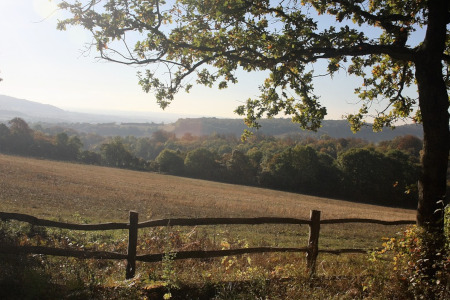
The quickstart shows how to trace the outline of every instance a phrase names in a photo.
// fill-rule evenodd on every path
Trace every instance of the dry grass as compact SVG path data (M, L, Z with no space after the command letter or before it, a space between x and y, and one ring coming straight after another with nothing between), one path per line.
M0 173L2 177L0 184L0 211L25 213L44 218L78 223L82 220L91 223L116 221L127 222L129 209L139 211L140 221L170 217L244 217L273 216L303 218L309 218L310 209L322 210L322 219L358 217L387 220L414 219L414 211L384 207L250 187L143 172L42 160L11 156L0 155ZM307 242L307 229L289 226L259 225L261 226L223 226L204 229L217 240L224 238L223 234L248 240L251 246L304 246ZM380 246L382 237L391 236L399 231L399 227L363 224L323 225L320 238L321 247L330 248L373 248Z
M414 211L377 206L257 188L150 173L26 158L13 156L0 155L0 210L4 211L26 213L52 219L73 220L74 213L92 222L105 221L126 221L129 209L139 211L141 220L168 217L212 217L221 216L225 217L238 216L250 217L263 216L275 216L308 218L310 209L322 210L322 219L333 218L356 217L375 218L385 220L414 219Z
M25 213L48 219L55 219L79 223L80 219L92 223L114 221L127 222L129 209L140 212L140 221L169 217L239 217L274 216L308 218L310 209L322 210L322 219L357 217L387 220L414 219L414 210L397 209L250 187L234 185L142 172L0 155L0 211ZM91 285L96 288L111 288L118 293L124 284L128 300L130 291L148 291L147 284L179 282L183 285L196 284L200 286L200 291L207 291L208 285L220 288L221 282L237 280L246 286L241 297L237 297L228 284L216 291L216 299L246 299L250 298L291 299L346 299L363 298L362 285L370 265L365 255L319 256L317 269L318 283L309 281L304 272L305 268L304 254L287 254L276 253L237 257L220 258L209 260L191 260L152 264L138 263L138 273L135 288L123 279L124 262L81 261L64 258L47 258L47 266L55 275L52 280L58 283L57 277L69 288L72 276L83 278L82 290L91 278L101 278L99 282ZM172 251L186 247L221 248L224 241L233 247L252 246L305 246L307 242L307 229L289 226L260 225L256 226L214 226L210 228L163 228L139 231L139 253L159 251L170 245ZM369 248L381 246L381 236L391 236L400 228L360 224L322 225L320 237L320 248ZM71 240L80 239L83 244L94 244L98 246L104 242L115 251L126 246L126 239L117 235L100 237L103 233L87 235L70 232ZM119 294L104 299L123 299ZM292 278L282 284L277 281L287 277ZM167 280L167 271L176 278ZM267 278L274 282L273 286L266 282ZM185 239L179 246L175 244Z

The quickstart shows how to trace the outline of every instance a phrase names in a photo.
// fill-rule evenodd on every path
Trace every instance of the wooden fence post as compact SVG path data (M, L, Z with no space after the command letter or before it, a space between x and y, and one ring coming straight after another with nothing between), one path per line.
M311 276L315 274L316 261L318 254L318 244L320 228L320 216L321 212L316 210L312 210L310 214L310 220L311 222L309 226L310 229L309 234L308 250L306 258L307 258L307 268Z
M136 262L137 237L138 235L138 213L135 211L130 211L129 217L130 221L128 247L127 258L126 275L126 279L130 279L135 276Z

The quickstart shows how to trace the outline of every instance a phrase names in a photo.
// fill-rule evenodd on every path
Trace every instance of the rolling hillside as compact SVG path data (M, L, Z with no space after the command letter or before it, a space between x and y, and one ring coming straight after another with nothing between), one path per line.
M114 113L109 115L105 112L101 114L92 114L67 111L54 106L8 96L0 95L0 122L4 123L16 117L22 118L32 126L37 123L43 128L71 129L81 133L91 133L103 136L127 136L132 135L138 137L150 136L154 131L163 130L175 133L179 138L187 133L197 136L210 135L214 133L219 134L233 135L239 137L247 127L241 118L231 119L186 117L162 112L147 113L141 112ZM311 137L318 138L325 135L335 138L360 138L375 143L385 140L390 140L396 137L409 134L423 138L422 128L420 125L411 124L399 126L394 130L386 129L381 132L374 133L369 125L356 134L352 133L347 120L325 120L322 127L316 132L306 131L299 128L298 124L293 124L289 118L282 119L266 119L259 121L262 126L256 133L272 136L281 137L290 136L296 138L304 138Z
M266 216L277 216L307 218L311 209L322 210L322 218L367 217L389 220L414 219L416 213L412 210L397 209L283 192L164 175L101 167L32 159L5 155L0 155L0 172L2 176L0 183L0 211L27 213L49 219L73 220L79 218L91 221L111 221L126 220L129 210L137 210L143 219L170 217L222 217L241 216L247 217Z
M0 122L5 122L10 120L15 117L19 117L30 123L42 122L52 124L56 124L65 123L70 124L85 123L96 124L100 123L143 122L153 122L157 123L164 122L172 122L178 119L181 115L170 114L162 112L133 112L105 111L89 113L76 112L62 109L55 106L41 103L24 99L20 99L4 95L0 95Z

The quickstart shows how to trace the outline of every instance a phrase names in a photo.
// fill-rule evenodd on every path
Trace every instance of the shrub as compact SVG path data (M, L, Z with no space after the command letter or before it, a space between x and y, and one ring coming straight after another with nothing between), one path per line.
M408 295L416 299L450 299L450 210L448 207L445 216L444 241L442 239L441 235L425 231L422 227L414 226L408 227L405 231L401 232L395 237L389 239L383 244L383 248L375 254L374 259L381 258L392 253L391 269L389 277L390 285L396 285L398 289L402 289L403 295Z
M9 254L0 254L0 299L51 299L57 297L52 285L51 286L50 278L45 269L45 261L41 256L37 255ZM20 227L16 222L4 222L0 221L0 244L7 245L16 245L25 239L33 237L37 235L45 234L41 229L31 226L26 226Z

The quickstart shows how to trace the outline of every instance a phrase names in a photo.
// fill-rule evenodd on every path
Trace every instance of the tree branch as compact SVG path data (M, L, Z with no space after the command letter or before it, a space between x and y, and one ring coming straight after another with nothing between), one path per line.
M301 56L308 57L307 61L310 62L317 60L317 59L330 58L342 56L353 56L376 55L386 54L396 59L408 61L413 61L416 52L411 49L405 48L401 48L390 45L378 45L362 43L354 46L339 48L317 47L313 47L308 49L304 49L296 50L293 53L297 56ZM285 57L285 59L289 59L289 57Z
M379 15L372 14L362 9L359 5L355 5L355 1L341 0L335 0L331 2L338 3L342 7L344 7L354 14L360 15L366 19L374 22L378 22L388 31L389 31L395 28L400 28L389 22L394 22L401 21L406 22L411 21L411 18L407 16L399 14L395 14Z

